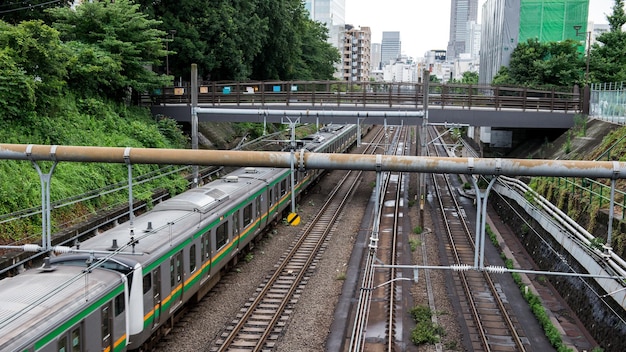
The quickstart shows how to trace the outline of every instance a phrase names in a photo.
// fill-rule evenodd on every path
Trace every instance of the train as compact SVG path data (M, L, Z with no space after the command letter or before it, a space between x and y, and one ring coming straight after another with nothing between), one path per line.
M223 273L234 265L260 238L265 231L279 222L290 209L292 190L297 198L326 170L294 170L294 189L291 188L292 169L264 167L243 167L221 177L156 204L148 211L71 247L55 247L57 254L46 259L43 266L3 280L0 285L0 351L69 351L73 352L94 351L141 351L162 337L173 324L173 318L187 302L197 302L219 281ZM365 134L367 128L355 125L325 125L312 135L297 141L297 148L319 153L345 152L356 143L358 133Z

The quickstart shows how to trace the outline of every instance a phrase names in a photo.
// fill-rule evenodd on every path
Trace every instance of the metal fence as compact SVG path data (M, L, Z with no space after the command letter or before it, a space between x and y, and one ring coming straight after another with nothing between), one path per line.
M616 83L597 83L591 85L590 102L590 110L589 115L591 117L618 124L626 125L626 82L620 82Z

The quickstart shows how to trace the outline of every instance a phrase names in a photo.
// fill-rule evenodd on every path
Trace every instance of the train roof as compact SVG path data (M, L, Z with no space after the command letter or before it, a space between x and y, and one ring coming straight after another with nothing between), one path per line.
M342 124L329 124L322 127L315 133L302 138L298 142L299 144L299 148L303 148L309 151L317 152L327 144L333 140L335 136L348 132L352 128L356 128L356 125Z
M94 305L98 299L111 293L115 295L122 292L123 286L122 275L113 271L97 269L85 274L82 267L64 266L59 266L48 272L40 269L29 270L14 277L6 278L0 281L0 351L14 351L24 347L23 342L37 340L48 330L52 327L56 327L74 315L87 310L95 309Z
M213 181L201 187L187 191L158 204L150 211L135 218L132 229L133 238L138 241L134 247L135 255L131 256L127 254L133 251L132 247L125 248L119 256L120 260L128 264L128 260L141 263L150 262L156 253L166 252L183 238L187 238L221 216L235 205L252 196L263 187L271 182L280 174L285 173L286 169L270 168L241 168L224 177ZM108 251L114 252L113 239L119 247L128 244L131 238L131 228L130 223L126 222L80 243L80 250ZM96 255L99 259L105 255ZM201 218L203 224L198 226ZM81 255L86 258L88 254Z

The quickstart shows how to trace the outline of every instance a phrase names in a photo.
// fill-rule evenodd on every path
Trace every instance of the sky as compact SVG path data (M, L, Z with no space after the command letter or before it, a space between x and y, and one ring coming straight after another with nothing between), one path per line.
M382 31L400 31L402 53L414 57L423 57L426 51L435 49L446 50L449 38L450 0L346 0L346 14L345 19L347 24L364 27L370 27L372 34L372 43L381 43ZM608 23L605 14L611 14L614 0L589 0L589 20L598 23ZM487 0L479 0L478 16L480 21L482 4Z

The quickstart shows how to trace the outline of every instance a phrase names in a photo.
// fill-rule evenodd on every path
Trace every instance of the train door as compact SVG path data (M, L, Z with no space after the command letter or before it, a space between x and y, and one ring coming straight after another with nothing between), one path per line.
M114 341L113 336L113 320L111 310L111 302L107 302L106 304L101 307L101 325L102 347L102 351L112 351L114 346L113 345Z
M201 236L201 260L203 263L207 263L206 273L205 278L209 278L211 274L211 264L212 264L211 260L212 254L211 256L210 238L210 234L211 233L207 232Z
M234 240L236 241L236 246L238 252L239 249L239 244L240 240L239 236L240 232L240 221L239 217L240 215L240 211L238 210L233 213L233 221L232 225L233 227L232 231Z
M162 314L161 309L161 301L162 297L161 286L161 267L159 266L154 269L151 274L152 276L152 283L153 307L154 311L153 316L154 317L153 324L153 329L159 325L161 318L160 320Z
M260 227L263 227L261 223L261 217L260 219L261 214L261 210L262 210L261 206L262 202L261 201L263 197L262 195L261 197L257 197L255 200L255 209L256 213L255 219L259 219L258 223Z
M183 290L182 283L184 278L183 275L183 257L182 252L178 252L170 258L170 286L172 298L172 303L171 307L170 312L174 311L177 306L182 303L183 295ZM179 288L180 292L176 293Z
M269 188L268 205L268 223L270 219L272 214L272 209L274 202L274 198L275 194L273 186Z

